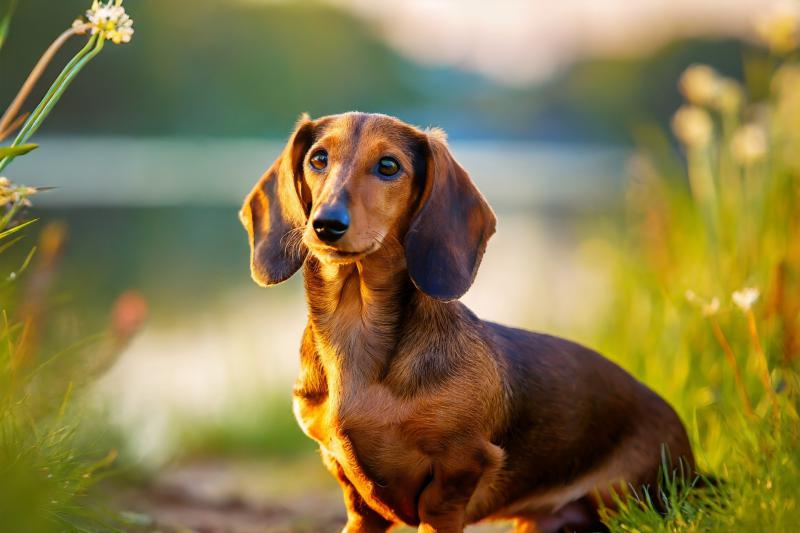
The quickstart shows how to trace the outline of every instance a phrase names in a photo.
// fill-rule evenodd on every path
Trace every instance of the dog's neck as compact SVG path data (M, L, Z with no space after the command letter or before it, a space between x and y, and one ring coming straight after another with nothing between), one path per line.
M385 373L396 348L409 302L416 290L408 277L404 254L384 247L354 264L340 265L325 263L311 255L305 263L305 282L310 321L322 363L331 378L355 380L363 384L379 381Z

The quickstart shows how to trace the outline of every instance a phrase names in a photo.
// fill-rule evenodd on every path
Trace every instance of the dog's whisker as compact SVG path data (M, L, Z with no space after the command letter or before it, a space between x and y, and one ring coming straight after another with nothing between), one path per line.
M303 247L302 237L304 229L303 227L293 228L283 236L282 241L282 246L287 256L298 258L302 256L302 245Z

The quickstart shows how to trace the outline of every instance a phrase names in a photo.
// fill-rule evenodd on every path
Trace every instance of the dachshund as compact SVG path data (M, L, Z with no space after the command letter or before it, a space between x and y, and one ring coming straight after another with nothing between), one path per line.
M390 116L352 112L313 120L303 114L284 150L247 197L239 216L249 235L252 277L261 287L281 283L302 267L309 314L300 349L301 370L293 390L293 411L303 431L318 443L323 462L342 486L348 516L344 532L382 532L402 524L416 526L420 532L461 532L466 525L489 520L514 520L515 532L593 531L604 528L598 510L613 506L623 494L640 494L657 486L663 468L694 470L694 458L684 426L667 402L613 363L588 348L563 339L480 320L458 300L472 284L497 221L491 207L450 152L442 129L419 129Z

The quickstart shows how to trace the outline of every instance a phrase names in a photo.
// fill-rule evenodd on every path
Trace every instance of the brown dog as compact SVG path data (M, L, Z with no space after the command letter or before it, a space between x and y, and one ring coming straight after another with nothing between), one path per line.
M303 115L285 150L247 197L240 215L250 237L252 277L262 286L283 282L303 266L310 317L301 343L301 372L294 389L295 413L303 430L319 443L325 464L338 479L344 492L348 521L344 531L385 531L402 522L425 532L459 532L467 524L490 519L516 519L517 532L599 528L597 506L613 504L615 491L656 486L664 449L693 472L693 457L684 427L669 405L623 370L591 350L562 339L481 321L457 300L472 285L488 240L495 230L495 215L462 167L453 159L441 130L420 130L385 115L349 113L312 120Z

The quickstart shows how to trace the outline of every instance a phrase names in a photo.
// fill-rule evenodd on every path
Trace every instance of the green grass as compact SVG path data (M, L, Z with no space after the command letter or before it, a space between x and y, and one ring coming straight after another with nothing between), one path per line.
M244 405L241 409L233 410L223 418L204 422L200 425L193 423L181 429L179 438L183 455L192 456L220 456L277 457L289 458L300 455L312 455L318 446L301 431L292 413L291 397L267 397L258 402L258 407Z
M114 529L110 516L89 503L86 497L90 488L104 473L115 457L115 452L87 445L78 432L81 425L79 391L92 377L80 372L89 342L83 342L50 355L40 348L41 332L50 317L44 310L43 294L35 295L29 283L19 287L16 281L27 278L9 277L9 268L19 276L32 263L30 276L41 282L47 274L48 252L45 248L37 261L31 261L29 253L22 265L10 262L4 253L0 261L0 275L5 282L0 283L0 428L0 512L4 531L32 532L106 530ZM0 245L21 243L13 237L25 223L0 233Z
M722 480L717 487L694 491L678 484L664 497L665 517L655 511L652 502L627 500L619 514L608 514L607 520L613 531L796 531L800 520L800 420L798 414L800 335L800 163L800 65L774 57L763 57L762 78L748 81L748 85L768 88L765 100L721 106L719 91L735 82L714 76L706 98L690 88L697 70L688 72L682 81L689 111L676 117L674 128L681 145L677 153L670 140L654 131L641 131L647 150L635 159L623 240L610 254L609 262L616 270L613 306L596 336L599 347L667 398L687 423L701 470ZM749 307L736 304L733 294L746 287L758 289L759 298Z
M48 292L64 245L64 230L54 225L45 227L38 247L29 247L21 264L10 250L23 247L22 239L32 221L19 223L19 214L39 189L13 184L4 174L15 158L26 156L39 146L28 142L40 127L78 73L103 47L105 33L88 37L86 46L67 65L29 115L19 113L38 78L36 68L15 101L4 114L0 142L15 134L12 145L0 147L0 219L0 521L3 531L29 532L114 530L113 520L87 501L88 490L115 459L116 452L101 452L79 440L80 424L76 398L81 388L94 377L84 349L89 343L82 342L67 349L48 352L46 334L53 316ZM4 43L17 1L5 2L0 13L0 49ZM112 355L113 349L106 348L91 355ZM47 52L40 63L43 68L49 61Z

